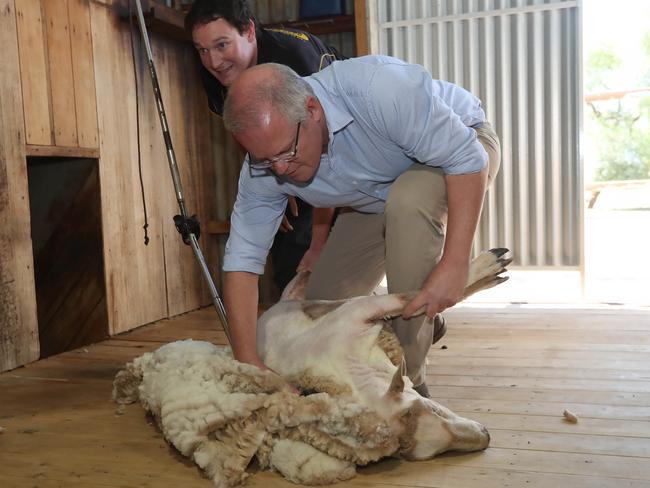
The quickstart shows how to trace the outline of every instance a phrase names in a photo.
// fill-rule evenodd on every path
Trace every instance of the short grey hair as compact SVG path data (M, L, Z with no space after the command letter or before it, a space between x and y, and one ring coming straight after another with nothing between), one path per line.
M250 129L259 127L261 122L259 117L260 111L269 108L276 110L290 123L304 122L307 118L306 102L308 97L315 97L312 87L293 70L287 66L275 63L264 63L263 68L272 70L272 74L251 87L246 93L246 103L234 103L231 98L227 97L224 106L223 119L226 129L233 133L240 133Z

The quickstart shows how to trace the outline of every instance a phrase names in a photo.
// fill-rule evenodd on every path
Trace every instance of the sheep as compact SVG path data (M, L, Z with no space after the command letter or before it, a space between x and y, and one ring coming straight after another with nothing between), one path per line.
M402 350L386 319L399 315L415 293L381 295L334 301L303 301L308 274L299 274L286 288L280 301L258 319L258 352L265 363L281 376L234 360L229 350L201 341L177 341L137 358L115 377L113 396L120 404L139 401L156 419L166 439L203 469L218 488L237 485L248 476L246 468L254 458L261 468L275 470L291 481L304 484L324 484L352 478L357 467L390 456L411 460L429 459L448 450L469 451L484 450L491 439L485 427L474 421L460 417L431 399L421 397L404 374ZM507 277L501 276L510 260L502 257L508 250L494 249L479 255L472 263L465 296L505 281ZM294 393L288 383L313 394L301 396Z

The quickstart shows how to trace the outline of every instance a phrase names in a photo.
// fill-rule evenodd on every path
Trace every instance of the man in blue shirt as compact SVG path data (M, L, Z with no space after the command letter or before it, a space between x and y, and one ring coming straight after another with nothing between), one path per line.
M460 301L467 280L472 243L487 185L498 169L500 157L499 143L476 97L454 84L431 79L425 68L385 56L370 56L337 62L317 74L302 78L284 66L269 64L249 69L232 85L224 110L224 124L249 154L240 174L238 194L231 220L231 232L224 259L226 308L228 313L236 359L263 367L256 351L257 283L289 195L297 196L316 207L344 207L313 270L306 297L310 299L335 299L370 294L386 272L389 293L422 290L405 309L405 318L424 307L427 318L395 319L392 324L405 352L407 373L418 390L426 396L425 361L434 333L433 316Z
M249 0L195 0L185 19L185 28L191 36L201 62L200 73L210 109L221 117L228 88L245 69L255 65L271 62L287 65L303 77L320 70L335 60L344 58L333 48L325 44L318 38L306 32L289 29L262 28L254 17ZM309 267L313 259L319 252L318 243L323 239L319 234L326 232L333 217L334 209L320 209L312 214L312 207L300 200L294 200L294 206L287 209L285 223L276 235L271 251L273 258L274 281L281 291L296 273L298 266ZM312 247L312 221L314 238Z

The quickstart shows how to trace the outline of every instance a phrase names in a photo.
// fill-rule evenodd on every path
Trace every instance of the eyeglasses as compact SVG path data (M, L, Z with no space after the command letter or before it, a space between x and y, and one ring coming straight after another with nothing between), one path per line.
M273 166L273 164L280 163L291 163L296 157L298 147L301 122L298 122L295 139L292 150L268 159L256 159L248 152L249 162L250 169L267 169Z

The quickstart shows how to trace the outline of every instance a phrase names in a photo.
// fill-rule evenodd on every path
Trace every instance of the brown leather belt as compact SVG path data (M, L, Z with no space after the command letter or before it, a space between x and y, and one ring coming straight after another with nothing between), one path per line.
M339 207L338 209L338 213L341 214L349 213L357 211L351 207L345 206L347 207Z

